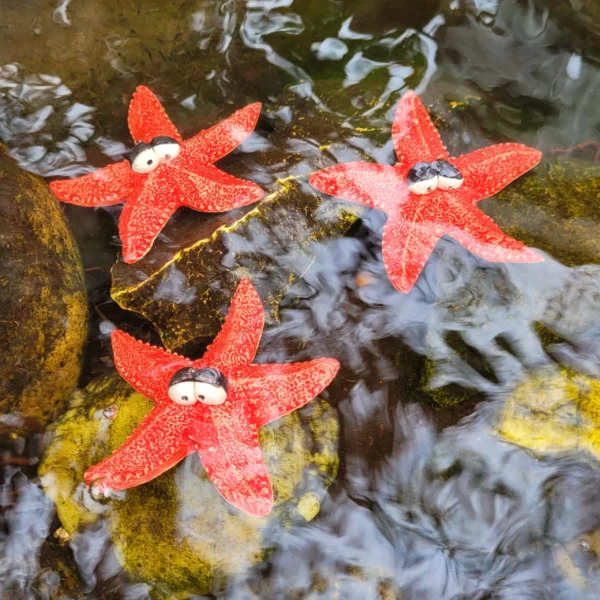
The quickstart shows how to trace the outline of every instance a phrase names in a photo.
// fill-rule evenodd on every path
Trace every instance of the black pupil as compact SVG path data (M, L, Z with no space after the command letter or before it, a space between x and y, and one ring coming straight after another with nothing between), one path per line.
M150 165L153 163L153 160L151 159L147 161L147 164Z
M182 401L186 401L188 400L188 396L183 396L181 397Z

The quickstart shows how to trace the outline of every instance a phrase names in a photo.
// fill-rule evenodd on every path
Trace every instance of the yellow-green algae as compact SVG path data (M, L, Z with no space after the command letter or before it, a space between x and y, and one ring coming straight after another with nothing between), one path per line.
M0 322L0 348L3 358L0 368L0 412L19 412L28 421L32 420L44 426L65 404L74 388L80 372L82 351L87 333L87 306L83 269L79 252L56 199L40 177L22 172L0 144L0 210L3 216L0 231L0 250L2 257L0 268L0 300L2 315Z
M316 398L303 408L260 430L260 441L275 493L275 507L270 516L260 519L251 518L226 503L206 476L197 457L188 458L173 469L147 484L128 490L124 500L115 500L105 506L91 500L82 482L85 469L102 459L121 445L151 408L151 401L136 393L116 375L99 378L74 395L74 407L51 427L51 438L40 468L41 481L46 492L56 503L58 516L64 528L73 534L105 512L109 520L116 552L125 569L137 578L154 583L165 597L185 597L192 593L200 594L220 588L228 578L261 561L270 547L263 530L274 525L289 527L314 518L327 488L336 476L338 467L338 425L336 413L325 401ZM105 415L105 409L114 404L119 407L113 421Z
M196 339L216 334L221 324L222 318L221 308L228 305L239 280L244 276L251 279L264 303L267 321L276 320L279 301L291 287L295 279L302 276L315 260L313 243L330 239L344 234L362 211L359 205L331 202L332 211L325 216L320 213L323 201L317 193L306 193L297 179L289 178L276 183L277 190L249 212L230 225L221 225L209 236L194 242L174 254L169 260L139 282L140 265L129 265L119 262L113 267L112 297L121 307L139 313L154 324L166 348L177 349ZM194 300L182 302L179 295L162 293L174 275L185 280L186 289L193 290Z
M501 412L497 426L498 433L505 439L537 453L550 454L583 451L587 452L595 458L600 460L600 380L577 373L568 369L553 365L540 368L519 385L507 400Z
M496 196L479 204L498 224L508 234L531 246L544 250L565 265L574 266L592 263L600 265L600 167L581 160L569 159L540 165L532 173L518 179Z

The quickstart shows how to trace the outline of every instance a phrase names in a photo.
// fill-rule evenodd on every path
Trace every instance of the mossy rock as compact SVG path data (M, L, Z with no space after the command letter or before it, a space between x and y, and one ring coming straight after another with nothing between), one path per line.
M579 374L573 371L553 365L540 368L516 388L506 402L501 412L497 426L498 433L508 441L529 449L536 453L546 454L569 453L581 450L600 460L600 380Z
M592 263L600 265L600 167L574 159L570 159L542 165L528 176L520 178L496 196L480 204L489 215L510 235L531 246L542 249L564 264L574 266Z
M56 200L40 178L22 171L0 145L0 210L3 216L0 231L0 250L2 258L0 269L0 299L3 315L0 324L0 348L3 358L0 368L0 412L16 412L28 422L33 421L42 427L64 406L75 386L80 373L82 352L87 333L87 306L83 269L78 249Z
M334 410L323 400L315 399L306 406L261 429L259 437L274 490L275 506L270 516L259 519L252 518L227 504L207 477L197 456L191 455L176 467L149 483L126 491L122 498L103 505L92 500L83 482L84 471L120 446L152 407L152 402L134 391L117 375L97 379L84 390L75 394L73 408L52 426L50 442L40 468L40 475L45 491L56 504L59 519L67 532L75 534L102 514L109 519L115 550L124 568L134 577L154 584L167 597L185 597L192 593L201 594L220 589L228 579L261 562L271 546L270 535L282 527L287 528L312 520L319 511L321 502L338 469L338 421ZM119 407L115 417L111 419L111 405Z

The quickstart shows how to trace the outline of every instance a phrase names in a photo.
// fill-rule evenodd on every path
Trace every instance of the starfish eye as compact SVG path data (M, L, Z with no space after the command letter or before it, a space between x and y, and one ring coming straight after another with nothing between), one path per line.
M195 368L190 367L189 367L178 370L173 376L169 384L168 393L170 399L176 403L185 406L195 404L197 401L194 394L194 379L196 372Z
M202 368L197 371L195 375L194 393L197 400L208 405L218 405L223 403L227 397L227 381L224 375L216 369L212 368Z
M176 158L179 155L181 148L179 144L175 139L165 136L161 136L153 138L151 145L161 161L163 161Z
M410 192L417 195L424 195L433 192L438 186L438 172L431 164L424 162L420 162L409 170L406 181L407 185Z
M155 170L160 163L160 159L154 149L149 144L143 143L138 143L128 157L132 170L137 173L146 174Z
M227 393L224 388L207 383L199 382L195 382L194 389L195 398L202 403L209 405L219 405L224 403L227 397Z
M464 183L464 178L457 168L444 160L438 160L432 163L432 167L438 172L439 187L444 190L450 190L457 189Z
M194 381L184 381L169 387L168 394L171 400L176 403L185 406L195 404L197 401L194 394Z

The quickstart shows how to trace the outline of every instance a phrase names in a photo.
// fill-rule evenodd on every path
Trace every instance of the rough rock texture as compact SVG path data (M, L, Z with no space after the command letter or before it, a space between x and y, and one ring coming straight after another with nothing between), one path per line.
M3 357L0 367L0 410L6 413L15 412L26 419L32 419L43 425L64 405L76 384L80 371L81 355L87 332L87 309L83 270L79 253L58 203L42 180L21 170L0 145L0 210L2 217L0 224L0 303L3 309L0 324L0 351Z

